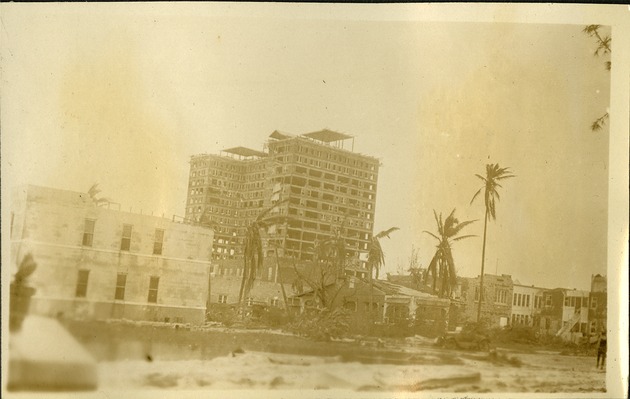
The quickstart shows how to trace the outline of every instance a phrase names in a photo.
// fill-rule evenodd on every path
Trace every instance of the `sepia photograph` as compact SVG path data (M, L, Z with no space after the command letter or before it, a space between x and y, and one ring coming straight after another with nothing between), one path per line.
M78 3L0 4L0 108L2 180L2 397L368 397L372 398L425 397L627 397L628 388L628 177L629 9L624 6L502 4Z

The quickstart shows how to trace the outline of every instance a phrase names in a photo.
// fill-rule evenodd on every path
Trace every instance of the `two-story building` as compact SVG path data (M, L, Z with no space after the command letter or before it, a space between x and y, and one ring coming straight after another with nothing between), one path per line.
M461 325L467 322L472 322L477 321L480 298L481 300L481 319L487 321L490 326L497 326L502 327L507 325L510 319L511 315L513 292L513 282L511 276L506 274L498 275L484 274L483 294L480 296L480 278L461 278L458 282L458 286L454 295L459 302L459 311L458 324Z
M543 293L543 307L541 314L540 330L545 333L557 336L567 340L576 341L588 333L588 319L589 291L571 289L557 288L548 290Z
M94 319L117 319L201 323L205 320L206 306L211 268L213 231L204 227L174 222L165 218L120 211L102 206L90 194L29 185L15 189L11 202L11 254L13 268L30 252L38 266L28 283L37 290L31 301L31 312L44 315Z
M511 313L511 317L510 321L511 325L521 325L533 327L540 327L540 315L543 308L544 293L545 289L539 287L523 285L517 282L513 286L513 291Z

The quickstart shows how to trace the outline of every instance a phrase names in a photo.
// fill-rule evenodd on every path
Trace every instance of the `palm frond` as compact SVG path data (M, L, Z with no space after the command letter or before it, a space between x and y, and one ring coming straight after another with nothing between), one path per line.
M434 216L436 223L439 234L441 235L441 214L439 218L438 217L437 212L434 210L433 209Z
M516 177L516 175L510 174L508 175L500 175L496 177L495 176L495 180L501 180L509 178Z
M453 237L457 234L465 227L477 221L475 220L471 220L469 221L465 221L460 223L453 227L452 232L453 233L448 235L449 237Z
M451 220L455 218L454 216L456 209L455 207L451 212L447 218L447 219L451 219Z
M427 280L429 275L431 275L433 282L433 289L435 292L438 275L438 273L437 266L439 262L441 255L441 251L437 251L431 261L425 273L425 280Z
M452 239L452 241L459 241L464 239L473 237L477 237L477 235L467 235L458 237Z
M449 285L449 292L451 289L451 287L455 286L457 282L456 274L456 270L454 261L450 248L445 252L445 259L447 266L448 275L448 279L445 283L448 281Z
M590 36L594 35L596 31L597 32L600 29L601 25L594 24L592 25L587 25L582 31Z
M488 208L489 214L492 220L496 220L496 209L494 200L490 200L492 201L489 201Z
M595 121L593 123L591 126L591 130L593 131L597 131L602 129L605 125L608 118L609 118L609 115L610 114L606 113L603 115Z
M430 235L439 241L441 240L441 238L430 232L425 230L425 231L422 232L429 234Z
M480 194L484 187L481 187L474 195L471 200L470 203L471 205L479 194Z
M385 237L390 238L389 235L393 232L401 229L397 227L392 227L388 229L380 232L374 236L374 238L379 239Z

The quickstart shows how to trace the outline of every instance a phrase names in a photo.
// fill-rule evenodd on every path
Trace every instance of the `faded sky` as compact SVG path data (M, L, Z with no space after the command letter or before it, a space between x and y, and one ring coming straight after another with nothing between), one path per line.
M184 215L189 155L243 145L260 150L267 136L276 129L296 134L327 128L356 136L355 150L382 159L376 210L376 231L396 226L402 229L383 241L389 273L406 267L412 244L420 248L420 264L427 266L434 250L432 238L421 231L435 229L432 209L446 214L455 207L460 220L481 219L463 231L480 236L455 243L454 255L460 276L477 276L480 268L483 203L468 204L481 182L473 174L484 174L486 162L510 166L518 177L505 181L497 211L497 221L488 225L487 272L509 273L522 283L550 287L589 288L591 273L606 273L608 184L608 129L591 133L589 124L608 110L611 79L600 58L592 56L596 42L581 32L583 25L555 25L447 22L389 22L322 19L262 18L220 18L193 11L178 15L148 7L141 12L123 12L103 7L100 12L78 5L58 9L17 7L2 13L2 179L14 183L29 183L85 192L93 182L99 182L104 195L120 202L125 210Z

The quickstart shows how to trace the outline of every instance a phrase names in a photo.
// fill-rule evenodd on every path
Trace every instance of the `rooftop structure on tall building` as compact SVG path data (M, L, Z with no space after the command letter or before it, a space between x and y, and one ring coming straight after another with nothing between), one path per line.
M305 259L312 258L316 241L327 239L339 234L345 238L348 255L357 255L364 261L373 230L379 163L377 158L356 153L345 148L351 140L351 150L355 141L352 136L327 129L296 136L275 131L270 135L262 151L239 147L227 149L216 155L193 155L190 162L189 188L185 218L215 228L214 258L232 258L242 256L246 229L262 210L278 204L269 214L289 217L288 223L270 228L265 239L265 256L276 252Z

